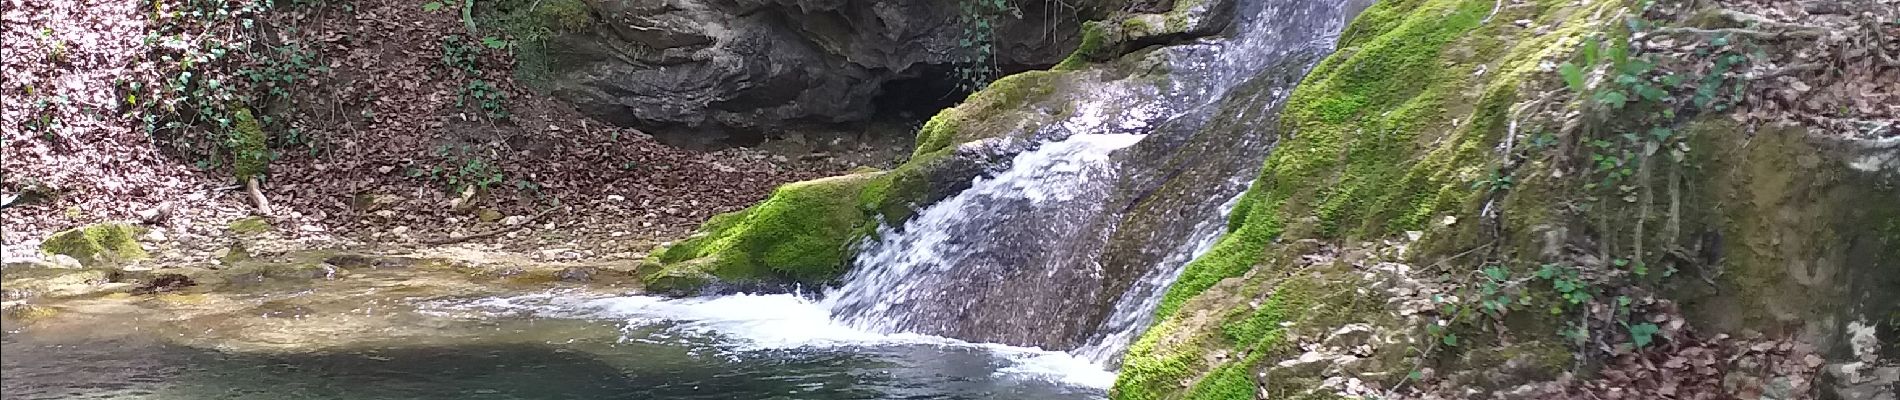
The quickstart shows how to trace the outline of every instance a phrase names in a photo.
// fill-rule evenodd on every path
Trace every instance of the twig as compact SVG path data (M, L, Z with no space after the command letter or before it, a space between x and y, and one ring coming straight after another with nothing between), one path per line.
M1726 28L1710 29L1686 27L1662 27L1654 31L1663 34L1680 34L1713 35L1723 34L1750 37L1765 40L1777 40L1786 38L1799 39L1818 39L1826 33L1818 28L1803 28L1799 29L1767 31L1751 29L1735 28Z
M551 214L560 208L551 208L541 212L518 224L504 227L484 232L462 236L455 236L439 239L423 241L422 243L426 245L444 245L497 236L521 229L531 225L547 215Z
M1819 70L1823 69L1824 65L1820 63L1805 63L1784 68L1753 78L1756 79L1764 79L1796 74L1804 72Z

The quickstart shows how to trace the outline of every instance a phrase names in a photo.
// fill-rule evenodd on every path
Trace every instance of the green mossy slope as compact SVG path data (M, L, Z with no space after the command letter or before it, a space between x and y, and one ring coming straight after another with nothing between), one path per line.
M1350 284L1356 275L1338 266L1300 264L1296 259L1311 247L1289 245L1309 238L1329 242L1376 239L1426 229L1446 217L1459 215L1485 194L1472 187L1497 156L1492 150L1505 132L1505 118L1527 76L1536 76L1538 61L1563 52L1594 25L1586 17L1607 3L1574 7L1571 2L1547 1L1505 7L1490 15L1497 2L1478 0L1400 0L1380 2L1365 11L1348 27L1337 52L1314 69L1290 97L1281 118L1283 138L1267 161L1262 174L1234 211L1227 234L1209 253L1192 262L1163 298L1157 324L1131 348L1111 396L1120 399L1217 398L1255 392L1254 371L1294 352L1272 327L1284 325L1316 329L1347 320L1377 318L1379 302L1352 294L1335 294L1312 299L1305 287ZM1268 386L1274 398L1301 395L1300 377L1288 377ZM1521 19L1550 30L1542 33L1507 22ZM1300 299L1301 307L1275 306Z

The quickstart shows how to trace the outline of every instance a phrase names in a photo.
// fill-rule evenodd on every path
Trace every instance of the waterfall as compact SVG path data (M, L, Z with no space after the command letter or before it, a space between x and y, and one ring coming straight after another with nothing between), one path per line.
M1088 231L1090 218L1101 215L1116 175L1109 154L1143 140L1140 134L1082 134L1019 154L1010 162L1011 168L991 178L978 178L969 189L925 209L899 229L885 227L860 252L842 286L826 296L837 318L853 326L887 333L911 332L961 337L981 336L987 325L1008 326L1006 319L1062 318L1058 311L1070 300L1057 288L1094 283L1101 271L1066 269L1066 259L1044 256ZM1004 342L1051 333L1022 330L984 338Z
M1140 80L1109 81L1076 100L1071 118L1050 125L1060 132L1016 132L1016 140L1052 140L1011 157L994 176L975 178L970 188L925 208L900 226L883 226L860 247L841 286L827 293L823 302L835 320L856 329L887 334L923 334L983 342L1061 350L1112 370L1125 348L1149 326L1162 297L1190 261L1209 250L1225 230L1225 220L1273 144L1279 107L1306 71L1331 50L1347 18L1364 0L1235 0L1233 26L1227 35L1161 47L1147 57L1168 63L1171 80L1147 98L1113 95L1157 90Z
M971 188L924 209L900 227L885 226L861 248L841 286L826 297L835 318L857 328L888 333L909 332L1004 344L1062 349L1105 366L1113 366L1124 348L1152 323L1153 310L1187 263L1209 249L1224 231L1226 216L1272 145L1279 106L1308 69L1331 49L1355 0L1235 0L1233 28L1228 35L1163 47L1148 57L1169 63L1172 81L1152 98L1118 108L1094 104L1084 95L1079 110L1124 109L1122 115L1082 112L1061 126L1134 127L1132 134L1092 134L1113 129L1070 128L1070 135L1017 135L1065 138L1015 156L998 175L975 180ZM1141 86L1108 84L1105 93Z
M1218 217L1201 221L1194 226L1189 240L1185 241L1158 265L1146 273L1113 304L1112 313L1096 331L1087 344L1070 352L1078 356L1104 366L1118 365L1121 353L1151 323L1168 287L1179 278L1188 263L1211 250L1225 232L1226 219L1242 197L1236 195L1221 205ZM1230 183L1245 186L1246 179Z

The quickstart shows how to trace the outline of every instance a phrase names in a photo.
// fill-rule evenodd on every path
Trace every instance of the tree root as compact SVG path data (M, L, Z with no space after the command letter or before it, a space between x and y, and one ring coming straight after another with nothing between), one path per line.
M259 214L265 216L269 216L273 214L269 201L261 191L257 178L251 177L246 180L245 187L252 198Z

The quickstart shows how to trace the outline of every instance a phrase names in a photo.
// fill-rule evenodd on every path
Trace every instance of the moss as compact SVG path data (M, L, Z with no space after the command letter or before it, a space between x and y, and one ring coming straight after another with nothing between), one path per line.
M137 241L136 237L143 233L143 229L128 224L116 223L104 223L58 232L48 237L41 245L41 251L47 255L64 255L72 257L87 266L118 263L145 259L150 257Z
M847 245L873 220L868 211L860 207L859 198L865 187L885 174L877 173L835 177L784 185L765 201L745 210L713 217L702 228L703 233L687 239L661 252L658 261L664 266L642 278L650 289L673 291L704 285L716 277L722 280L742 282L778 281L815 285L823 284L841 274L847 262Z
M50 307L27 304L21 304L6 308L4 314L7 318L27 322L42 320L54 317L60 314L58 310Z
M548 0L533 2L538 6L528 11L538 25L556 32L575 32L588 28L593 22L592 9L584 0Z
M1184 32L1191 28L1190 23L1191 15L1196 7L1201 6L1206 0L1175 0L1173 7L1165 16L1166 26L1169 31L1178 32Z
M263 234L271 231L274 229L267 218L254 216L238 219L230 223L228 227L229 231L235 234L243 236Z
M997 129L1005 113L1019 111L1030 101L1046 97L1055 92L1055 80L1061 73L1046 71L1030 71L1004 77L991 83L982 90L971 95L958 106L941 111L927 122L918 132L912 157L916 158L946 149L958 144L990 136L1009 134L1006 129Z
M1145 36L1159 33L1155 26L1142 16L1132 16L1123 20L1121 26L1121 31L1123 35L1134 37Z
M1079 70L1090 62L1107 56L1107 48L1110 44L1107 30L1101 22L1095 21L1083 23L1081 30L1081 39L1076 49L1062 61L1055 66L1054 70Z
M1373 240L1431 227L1444 216L1469 214L1486 194L1472 185L1497 158L1492 150L1506 130L1508 112L1526 78L1538 73L1537 62L1565 49L1590 28L1591 10L1558 10L1545 3L1505 9L1493 19L1556 22L1559 28L1545 34L1503 23L1481 23L1496 3L1482 0L1400 0L1376 3L1355 19L1341 39L1341 49L1318 64L1289 97L1280 119L1282 138L1230 218L1229 233L1206 254L1190 263L1164 296L1157 312L1160 324L1132 347L1112 397L1125 399L1218 398L1252 388L1252 368L1271 366L1280 357L1296 354L1278 337L1278 322L1291 321L1299 329L1327 329L1361 318L1385 318L1380 300L1354 291L1355 273L1335 266L1304 270L1296 260L1314 249L1294 244L1310 238L1327 243ZM1273 398L1307 398L1313 376L1269 377ZM1289 303L1238 312L1219 311L1259 300L1248 291L1270 292L1269 300ZM1157 336L1196 337L1192 340L1161 340Z
M268 174L268 166L271 156L271 151L268 147L267 137L261 126L248 108L240 108L234 114L231 131L227 133L226 144L234 160L234 174L239 181L245 181L254 178L260 178Z

